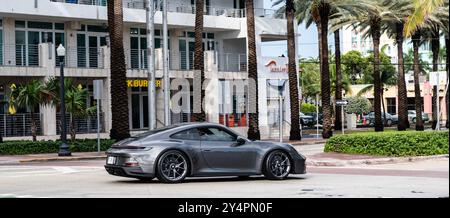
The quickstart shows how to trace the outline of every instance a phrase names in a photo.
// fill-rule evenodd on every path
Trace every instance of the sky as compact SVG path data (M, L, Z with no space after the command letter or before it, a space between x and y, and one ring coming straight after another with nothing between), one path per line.
M299 26L298 34L300 34L297 46L298 46L299 56L300 58L317 57L318 55L318 46L317 42L318 40L316 27L313 23L307 30L304 24ZM275 57L279 56L283 54L287 57L287 45L286 41L276 41L274 42L264 42L262 48L262 52L263 56ZM268 9L277 9L272 6L272 0L264 0L265 8ZM329 37L329 44L333 45L334 42L333 37Z

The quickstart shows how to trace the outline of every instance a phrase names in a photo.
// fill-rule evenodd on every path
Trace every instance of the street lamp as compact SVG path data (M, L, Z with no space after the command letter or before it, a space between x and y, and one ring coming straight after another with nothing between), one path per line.
M61 105L60 109L61 113L61 140L62 142L59 149L58 156L71 156L71 153L67 144L67 140L66 139L67 135L66 130L66 126L65 105L65 95L64 74L64 59L66 54L66 50L62 44L60 44L57 49L57 56L59 57L60 61L60 97Z

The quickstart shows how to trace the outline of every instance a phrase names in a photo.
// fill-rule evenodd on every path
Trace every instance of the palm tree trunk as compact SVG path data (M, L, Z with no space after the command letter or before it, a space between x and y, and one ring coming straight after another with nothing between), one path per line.
M384 100L384 88L380 89L382 90L380 96L381 96L381 100L383 112L383 125L386 126L387 126L386 110Z
M110 76L111 76L111 98L112 120L112 128L110 132L110 137L116 140L120 140L130 137L129 129L128 104L128 101L123 99L128 99L126 80L126 70L123 40L123 15L122 0L110 0L107 2L108 24L111 47L110 45L111 52L110 56L111 62Z
M70 117L70 124L71 122L70 129L71 141L75 141L76 137L75 122L75 120L73 114L71 114Z
M325 140L329 138L333 135L332 128L332 119L331 92L330 75L329 71L328 34L328 21L329 9L322 7L320 11L321 16L321 20L318 27L319 27L318 32L320 36L319 40L319 44L321 48L321 61L320 59L321 64L320 68L321 72L321 91L322 101L323 123L323 127L322 136Z
M255 28L254 7L253 0L246 0L247 29L248 39L247 45L248 47L248 74L249 80L252 80L255 87L254 89L248 88L249 102L253 102L254 106L252 111L249 110L249 119L248 138L252 140L258 140L262 137L260 136L259 123L259 116L258 93L257 56L256 49Z
M31 127L32 139L33 141L37 141L37 133L35 120L35 116L34 109L32 109L31 112Z
M404 40L403 33L404 23L399 23L396 27L396 35L398 59L398 77L397 81L398 91L398 114L399 122L397 128L399 131L403 131L409 128L408 114L407 110L407 93L405 77L404 63L403 52L403 44Z
M205 90L202 88L205 81L204 64L203 38L204 6L204 0L196 0L195 29L195 41L194 64L194 70L197 72L196 75L200 74L200 79L201 83L200 88L200 97L194 98L196 102L193 103L196 105L200 105L200 111L193 114L193 118L194 118L196 122L202 122L206 121L206 115L203 106L202 106L204 101L205 95Z
M381 30L380 23L378 22L374 22L371 26L371 33L373 41L374 59L373 67L374 69L373 75L374 83L374 102L375 124L375 132L379 132L384 130L383 126L381 110L381 93L382 89L381 85L380 62L380 52L379 48L380 44Z
M433 29L432 34L431 44L432 54L432 69L434 72L438 71L439 58L440 42L439 38L440 38L439 32L439 28L435 28L437 29ZM437 107L439 106L436 102L439 94L437 85L436 87L435 85L433 88L433 95L432 106L433 104L432 111L432 129L436 129L437 125Z
M341 61L340 40L340 30L336 30L334 33L335 49L335 55L336 75L336 84L335 97L335 101L342 100L342 84L341 65ZM334 129L337 130L341 130L342 128L342 115L341 107L336 105L335 110L335 116Z
M419 61L419 50L421 34L419 29L412 36L413 46L414 58L413 62L414 74L414 84L415 98L416 120L416 130L419 131L423 131L424 127L422 117L422 100L420 88L419 77L420 72Z
M450 72L449 65L450 53L449 49L450 41L448 33L447 33L445 37L446 37L445 41L446 53L446 65L447 77L447 81L450 77ZM449 128L449 122L450 124L449 118L450 110L449 112L450 96L450 91L447 87L446 100L446 111L447 115L446 128ZM447 86L449 85L448 83Z
M298 76L296 58L296 46L295 42L296 38L294 28L294 23L295 13L294 4L293 0L287 0L286 3L287 30L288 56L288 69L290 97L291 126L290 133L290 140L301 140L300 123L300 119L299 115L300 111L299 101L298 86Z

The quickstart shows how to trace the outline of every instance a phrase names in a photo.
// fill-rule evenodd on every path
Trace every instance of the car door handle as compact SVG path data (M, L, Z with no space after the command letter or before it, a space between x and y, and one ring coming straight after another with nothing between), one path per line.
M212 150L208 149L205 149L202 151L206 152L210 152Z

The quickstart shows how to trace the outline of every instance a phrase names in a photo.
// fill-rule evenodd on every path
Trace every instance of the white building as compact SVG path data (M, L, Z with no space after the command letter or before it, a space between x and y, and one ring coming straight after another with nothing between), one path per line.
M103 100L101 100L102 122L102 131L106 136L111 127L111 113L110 90L110 66L114 64L109 61L106 0L23 0L19 1L0 0L0 99L6 99L11 84L20 85L34 79L44 80L59 76L58 62L55 57L56 45L63 44L67 50L65 73L79 84L89 88L91 95L87 105L93 105L92 88L93 80L101 79L105 83ZM244 0L205 0L206 6L204 24L205 75L212 81L205 98L217 100L215 104L206 109L209 121L222 123L246 134L247 120L246 109L237 113L237 107L245 107L247 97L239 98L225 94L230 84L228 80L247 79L247 27L245 15ZM255 0L256 28L256 40L258 60L259 109L262 138L278 135L278 88L279 80L286 81L288 77L284 67L288 58L272 57L262 57L261 52L261 43L286 39L286 19L275 16L273 10L263 9L264 0ZM124 42L128 80L129 123L131 131L136 132L148 129L148 102L146 62L146 41L144 0L123 0L124 14ZM169 0L169 22L170 78L193 78L193 66L195 6L195 0ZM30 135L30 117L27 109L19 109L17 115L10 115L5 106L0 108L0 132L7 139ZM59 132L59 112L57 108L40 106L39 111L39 135L45 138L56 138ZM155 15L156 29L157 79L162 79L162 55L161 46L162 12L158 10ZM96 132L95 116L85 119L78 119L77 126L80 135ZM162 127L164 118L163 113L164 109L162 88L157 87L157 124ZM181 112L171 114L173 123L191 121L192 104ZM286 126L285 134L289 134L289 97L284 102ZM225 111L225 106L231 102L234 106ZM286 88L283 96L289 96Z

